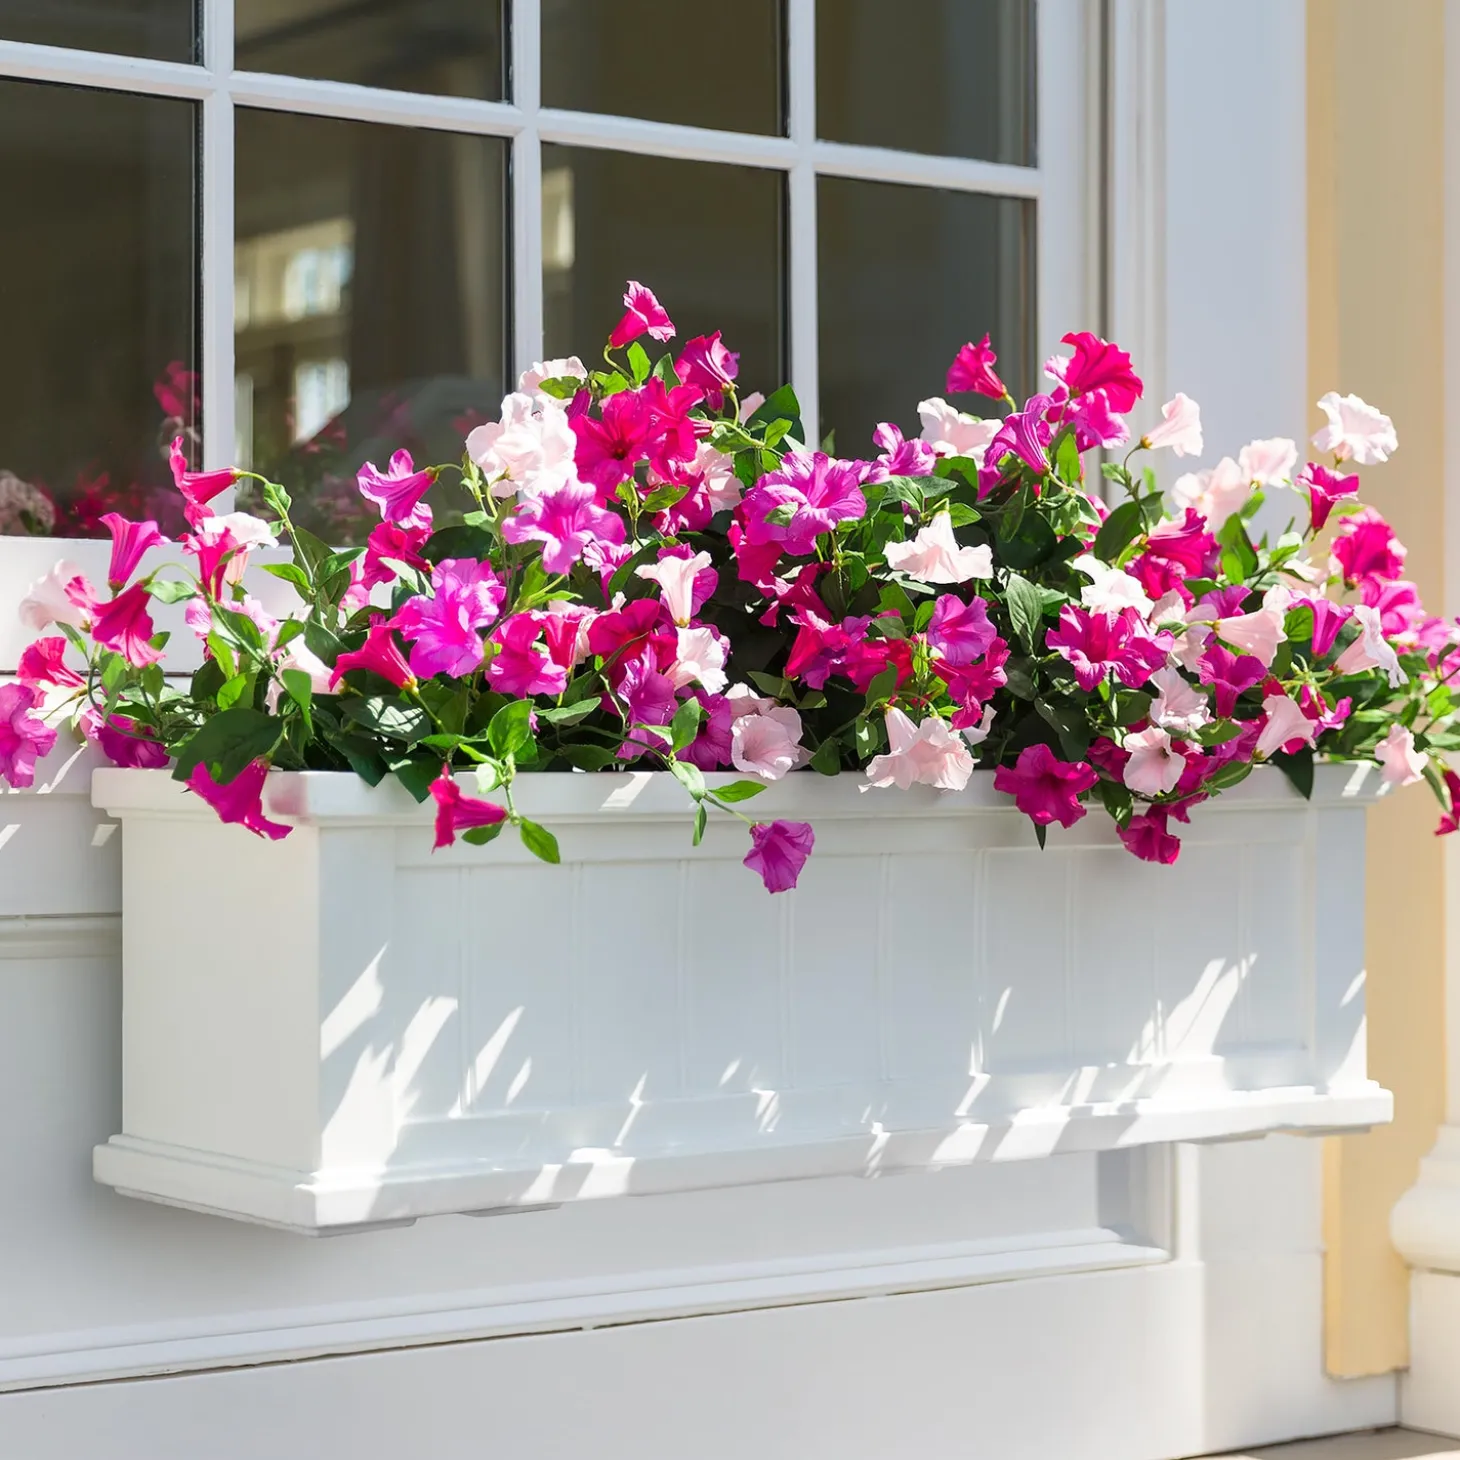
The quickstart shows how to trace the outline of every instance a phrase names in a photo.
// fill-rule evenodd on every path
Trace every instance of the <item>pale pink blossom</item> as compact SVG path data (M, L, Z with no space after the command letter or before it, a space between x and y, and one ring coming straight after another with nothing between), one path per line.
M477 426L466 438L466 451L488 479L491 496L501 498L558 484L575 475L573 464L576 439L562 403L546 398L537 399L521 392L507 395L502 402L501 420Z
M1169 447L1176 456L1200 455L1203 449L1203 437L1198 404L1182 393L1178 393L1162 407L1162 422L1142 437L1142 445L1148 448Z
M1353 609L1352 619L1361 627L1361 634L1339 656L1335 663L1335 669L1340 675L1376 667L1384 669L1392 689L1407 682L1408 676L1400 665L1395 651L1383 634L1380 610L1364 605L1356 605Z
M677 630L676 655L675 663L667 672L671 684L678 690L696 682L713 695L726 688L727 677L723 669L728 657L728 643L713 627L703 625L692 628L680 626Z
M867 783L862 789L895 785L904 790L916 783L931 785L941 789L956 791L964 789L973 771L973 759L962 737L941 717L930 715L917 724L900 708L887 709L885 721L889 750L873 759L867 767Z
M764 714L777 707L777 702L774 698L758 694L751 686L742 682L731 686L726 692L726 701L730 708L732 720L753 714Z
M885 544L884 553L888 566L927 583L954 584L976 579L987 579L993 576L991 548L987 545L961 546L956 541L950 513L940 512L908 542Z
M640 565L636 570L636 576L659 584L661 597L674 623L682 628L690 623L693 615L695 580L700 573L711 567L712 559L708 552L701 551L691 557L663 556L656 563Z
M920 439L929 444L939 456L970 458L981 466L986 448L998 433L1002 423L999 419L983 420L958 411L941 398L935 397L920 401L917 408L922 427Z
M1181 477L1172 485L1171 497L1179 509L1194 508L1205 521L1209 530L1218 531L1234 513L1240 511L1251 498L1253 489L1251 480L1231 457L1224 457L1211 469Z
M1190 733L1209 723L1212 719L1207 698L1181 675L1175 667L1168 667L1155 672L1148 683L1157 693L1150 712L1151 721L1164 729Z
M1202 657L1206 650L1212 635L1211 629L1204 624L1192 624L1176 637L1171 653L1172 659L1190 672L1197 672Z
M808 758L801 746L802 724L798 711L788 707L776 706L764 711L738 716L732 726L731 762L737 769L773 781L781 778Z
M532 394L537 392L545 380L571 378L586 381L588 372L582 361L576 355L544 361L535 361L520 375L517 388L519 393Z
M1169 733L1158 725L1152 725L1141 731L1127 734L1121 745L1130 755L1122 773L1125 785L1137 794L1153 797L1174 790L1185 769L1185 758L1174 748Z
M754 391L743 398L740 407L740 419L742 423L750 419L765 401L764 392Z
M1266 695L1263 701L1265 722L1256 744L1255 752L1258 756L1269 757L1290 743L1297 741L1312 745L1318 727L1291 698L1279 689Z
M960 732L965 738L969 745L975 747L986 741L991 732L996 709L991 702L984 706L981 717L977 725L963 727Z
M1242 448L1239 454L1238 463L1243 475L1253 486L1264 488L1289 481L1298 459L1297 445L1289 438L1256 439Z
M1341 397L1335 392L1329 392L1317 401L1328 422L1312 437L1312 444L1321 451L1331 452L1340 460L1352 460L1361 465L1374 465L1387 461L1397 448L1397 435L1391 419L1353 394Z
M309 675L311 691L315 694L325 694L330 692L331 669L308 648L301 635L289 642L283 655L275 661L277 670L280 675L286 670L297 670ZM267 708L272 713L276 710L283 691L282 683L277 679L270 683L266 695Z
M1395 723L1375 750L1375 756L1383 768L1383 780L1389 784L1404 786L1420 781L1429 759L1428 755L1416 749L1412 730Z
M69 559L57 563L49 573L32 583L19 607L21 625L39 634L52 624L62 624L82 630L91 622L95 607L95 591L86 579L81 568Z
M1278 646L1287 640L1284 624L1290 591L1274 587L1265 594L1262 608L1249 613L1220 619L1214 624L1217 635L1228 644L1260 660L1264 667L1271 667Z
M1071 566L1093 580L1091 584L1081 590L1081 601L1090 611L1118 614L1128 607L1134 607L1144 618L1151 614L1154 604L1138 580L1121 569L1112 567L1089 555L1083 555L1072 559Z
M208 520L208 532L231 534L236 546L224 569L223 582L230 584L241 584L248 563L250 551L256 548L277 546L277 540L269 523L244 511L211 516Z

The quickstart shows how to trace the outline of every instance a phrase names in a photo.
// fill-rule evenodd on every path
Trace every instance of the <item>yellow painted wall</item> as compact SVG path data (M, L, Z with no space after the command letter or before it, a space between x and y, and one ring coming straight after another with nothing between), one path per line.
M1442 605L1443 489L1443 0L1308 0L1309 380L1311 399L1331 389L1356 392L1394 417L1401 447L1390 464L1364 470L1362 496L1384 512L1410 550L1406 566L1429 604ZM1443 849L1432 833L1437 810L1427 788L1416 787L1369 813L1367 992L1370 1071L1396 1095L1396 1123L1387 1129L1328 1141L1325 1154L1326 1346L1329 1372L1343 1377L1379 1373L1407 1364L1407 1270L1387 1240L1388 1213L1413 1180L1443 1116Z

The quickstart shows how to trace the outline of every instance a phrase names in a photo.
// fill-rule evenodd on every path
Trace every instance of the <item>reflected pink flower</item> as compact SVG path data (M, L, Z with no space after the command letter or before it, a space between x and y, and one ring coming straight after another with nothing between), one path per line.
M431 509L421 501L435 480L430 470L415 471L411 453L401 448L392 455L387 472L381 472L372 462L366 462L357 473L357 484L360 494L379 508L383 520L408 528L429 528L432 520Z
M609 337L608 346L612 349L620 348L646 332L654 339L663 343L674 336L675 329L667 313L652 291L637 281L629 280L623 299L626 311Z
M41 702L40 692L32 685L13 683L0 686L0 777L18 789L33 785L36 761L50 752L56 742L56 732L32 712Z
M990 336L987 332L977 344L970 342L961 347L947 372L946 389L950 394L969 392L977 393L995 400L1001 400L1010 393L994 368L998 357L990 344Z
M269 767L264 759L255 759L230 782L219 784L206 763L199 763L188 778L187 786L213 807L221 822L240 825L257 835L278 841L291 833L293 827L268 820L263 814L262 793Z
M755 824L750 829L752 848L743 860L743 864L760 875L768 892L775 893L795 889L801 871L812 852L815 840L813 828L808 824L778 820L767 824Z
M428 788L436 806L434 851L454 844L458 832L501 824L508 816L505 808L493 802L465 795L456 783L449 766L443 766L441 774Z
M130 579L144 553L150 548L168 542L155 521L133 522L114 511L102 516L100 520L110 531L113 543L107 579L114 591L120 588Z
M1093 787L1098 779L1098 773L1087 762L1065 762L1056 757L1048 745L1039 742L1022 750L1014 767L1000 766L995 773L995 790L1014 796L1017 807L1037 825L1048 825L1055 822L1069 828L1087 813L1078 796Z
M147 609L149 594L146 585L139 583L128 588L100 608L92 630L93 639L100 646L121 654L131 665L142 667L157 662L161 657L161 650L154 647L150 642L155 630Z

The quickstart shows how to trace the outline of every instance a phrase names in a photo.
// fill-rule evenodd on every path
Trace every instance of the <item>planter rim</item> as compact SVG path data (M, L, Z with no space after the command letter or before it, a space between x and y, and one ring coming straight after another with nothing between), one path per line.
M773 816L850 820L936 819L1017 814L1012 798L995 790L993 771L977 771L961 793L928 787L863 789L864 777L847 771L832 777L797 771L742 806L761 820ZM515 799L520 809L535 819L560 821L613 819L629 821L684 820L691 812L687 793L667 771L525 773L516 782ZM303 825L372 822L419 824L431 814L391 777L374 788L349 771L271 771L265 785L267 814ZM1388 791L1377 766L1361 762L1317 765L1311 801L1305 802L1277 768L1261 767L1241 783L1200 804L1193 814L1197 820L1230 811L1367 805ZM213 810L165 771L106 767L93 772L92 805L110 814L128 813L214 820ZM750 778L736 772L714 772L704 777L711 788ZM475 778L466 772L457 777L464 790L476 795Z

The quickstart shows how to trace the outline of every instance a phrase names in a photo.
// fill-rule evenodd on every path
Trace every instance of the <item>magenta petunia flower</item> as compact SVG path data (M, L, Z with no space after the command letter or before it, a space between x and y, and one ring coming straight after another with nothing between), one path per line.
M1397 538L1389 525L1376 509L1367 507L1343 521L1332 544L1332 552L1347 584L1360 584L1369 579L1399 579L1408 549Z
M404 564L424 574L431 566L421 554L421 549L429 535L429 527L408 527L389 521L382 521L368 535L359 581L364 589L395 581L399 575L393 564Z
M181 545L198 559L198 573L205 595L214 600L221 595L229 559L243 546L222 517L209 516L198 523L194 532L181 536Z
M1141 397L1144 385L1132 369L1129 353L1087 331L1064 334L1061 342L1073 346L1073 356L1064 361L1060 378L1073 397L1097 389L1105 389L1113 411L1127 413Z
M433 593L430 597L417 595L406 601L389 622L410 645L409 664L417 679L428 679L443 673L458 679L481 665L485 653L480 631L494 621L499 614L506 590L489 564L469 559L445 559L433 569L431 577Z
M131 586L99 608L91 636L99 646L121 654L131 665L142 667L157 662L162 652L150 643L155 628L147 609L150 594L144 584L138 583Z
M612 349L620 348L646 332L654 339L661 342L671 339L676 331L667 313L652 291L636 281L629 280L622 300L627 310L609 337L608 346Z
M937 453L929 443L918 438L906 439L898 425L883 421L874 431L873 440L882 450L866 479L868 485L883 482L893 475L924 476L933 474L939 459Z
M443 766L441 774L428 788L436 804L434 851L452 845L458 832L499 824L508 817L505 808L493 802L465 795L459 788L448 766Z
M1215 568L1220 556L1220 549L1201 514L1193 508L1187 507L1180 522L1166 522L1153 529L1147 538L1146 555L1177 564L1188 577L1208 576Z
M997 400L1003 399L1009 392L994 368L998 357L990 345L990 336L986 333L978 343L966 343L958 352L947 373L946 388L950 394L972 392Z
M1153 633L1133 607L1116 614L1092 613L1067 603L1061 610L1059 626L1047 632L1046 644L1070 664L1081 689L1090 692L1111 672L1130 689L1141 686L1164 662L1175 641L1167 631Z
M984 600L976 597L966 602L951 593L938 596L926 631L929 644L942 660L954 666L968 665L985 655L998 635L989 618Z
M747 539L753 547L778 542L787 553L803 556L813 552L817 537L844 521L862 519L867 509L861 486L868 469L864 462L835 460L822 453L791 452L784 457L778 469L761 477L742 502Z
M576 440L574 459L579 477L597 488L605 497L611 495L619 484L631 475L637 462L649 456L663 430L654 402L644 390L624 390L610 397L603 403L600 418L596 419L584 412L570 418Z
M168 542L155 521L134 522L115 512L103 514L99 520L107 526L112 536L113 543L107 580L114 591L126 584L144 553L151 547Z
M168 764L169 754L150 726L142 725L130 717L122 715L113 715L98 726L96 738L104 754L117 766L133 768L160 768Z
M738 373L739 353L728 350L723 344L720 331L715 331L712 335L695 337L687 342L675 364L675 372L683 384L697 387L702 393L707 405L716 412L723 408L724 391L733 383Z
M1112 410L1107 392L1101 388L1087 392L1062 406L1061 422L1074 428L1077 449L1082 453L1097 448L1113 448L1129 441L1130 431L1124 416Z
M1312 649L1315 657L1322 657L1330 651L1341 627L1352 615L1352 608L1336 604L1325 598L1298 598L1293 606L1306 605L1311 609L1314 619L1314 628L1312 638ZM1383 619L1381 611L1381 621L1386 633L1399 632L1399 626L1393 627ZM1414 585L1404 585L1412 589Z
M187 786L211 805L222 822L240 825L257 835L278 841L291 833L293 827L268 820L263 814L262 793L269 767L264 759L255 759L231 781L220 785L213 777L207 764L200 762L188 778Z
M397 643L391 625L387 622L376 622L369 627L365 641L360 649L341 654L337 657L330 679L331 690L336 686L345 673L355 669L367 670L401 688L415 685L416 679Z
M651 748L664 749L664 741L646 731L629 729L633 725L668 726L679 706L671 679L658 670L655 656L650 652L642 652L620 662L620 672L614 685L615 697L612 708L624 707L626 738L618 753L620 759L635 759Z
M654 377L645 383L640 394L650 414L652 427L646 448L652 468L660 477L671 479L678 475L685 464L693 461L697 453L701 430L708 431L710 423L692 417L691 410L701 402L702 390L697 384L667 387L661 379Z
M33 685L12 683L0 686L0 777L17 789L33 785L36 760L50 752L56 742L56 732L33 713L42 696Z
M39 639L33 642L22 652L17 665L17 678L23 684L36 686L45 685L80 687L85 684L84 676L64 664L64 656L68 640L58 635Z
M514 545L533 540L542 542L542 561L544 569L551 574L566 574L591 545L601 543L619 545L625 542L625 524L618 515L597 505L596 493L588 482L569 480L561 484L544 490L520 504L515 513L504 521L502 528L504 538Z
M416 472L410 452L401 448L392 455L387 472L381 472L372 462L366 462L357 473L357 484L360 494L379 508L383 520L408 528L429 528L432 520L431 509L421 501L435 479L430 470Z
M1293 484L1308 490L1312 531L1319 532L1324 526L1339 499L1358 496L1360 480L1357 474L1343 475L1316 463L1307 463Z
M194 526L201 517L207 515L202 510L208 502L230 487L236 479L238 473L232 468L203 472L188 471L182 436L173 438L169 452L169 464L175 485L186 501L185 515Z
M986 496L1003 479L1005 461L1011 455L1041 477L1051 469L1046 450L1052 434L1044 415L1052 403L1048 395L1035 395L1028 400L1022 410L1008 415L988 445L979 474L979 495Z
M1229 719L1234 712L1239 695L1266 677L1266 669L1261 660L1254 656L1235 654L1214 642L1198 660L1198 675L1202 683L1213 685L1218 716Z
M496 652L488 667L488 680L494 690L515 698L528 698L540 694L559 695L567 685L566 669L535 644L542 627L542 616L529 612L516 614L499 625L491 636Z
M808 824L777 820L767 824L755 824L750 829L752 847L743 860L743 864L760 875L768 892L775 893L795 889L801 871L813 851L815 840L813 828Z
M1140 860L1169 865L1178 859L1181 844L1179 838L1169 832L1166 807L1151 809L1143 814L1132 817L1126 827L1118 827L1118 835L1128 850Z
M1086 762L1066 762L1058 759L1048 745L1039 743L1027 747L1021 752L1014 767L1000 766L995 773L995 789L1014 797L1017 807L1037 825L1048 825L1055 822L1069 828L1087 813L1079 798L1080 794L1092 788L1098 779L1097 772Z
M690 692L705 708L706 712L695 739L684 749L677 753L678 759L695 765L704 772L723 768L731 764L733 710L731 702L725 695L709 693L695 686Z

